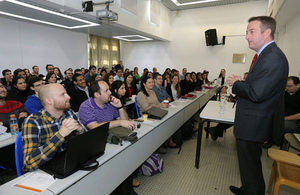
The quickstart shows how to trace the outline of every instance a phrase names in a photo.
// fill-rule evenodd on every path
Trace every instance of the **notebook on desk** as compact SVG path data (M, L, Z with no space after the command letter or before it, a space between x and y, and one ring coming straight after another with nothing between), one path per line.
M159 108L155 107L151 107L151 108L147 110L148 116L148 118L156 119L160 119L159 120L163 118L168 112L169 111Z
M52 175L57 178L64 178L96 161L96 159L103 155L105 150L108 135L109 123L105 124L97 127L96 128L82 134L73 137L67 140L66 150L62 152L58 153L49 161L39 168Z

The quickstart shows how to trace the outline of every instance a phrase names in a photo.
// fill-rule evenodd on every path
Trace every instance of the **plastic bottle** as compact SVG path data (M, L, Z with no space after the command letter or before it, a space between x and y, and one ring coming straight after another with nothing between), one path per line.
M19 133L18 120L15 115L16 114L12 114L11 113L9 122L10 126L10 130L12 135L15 135Z

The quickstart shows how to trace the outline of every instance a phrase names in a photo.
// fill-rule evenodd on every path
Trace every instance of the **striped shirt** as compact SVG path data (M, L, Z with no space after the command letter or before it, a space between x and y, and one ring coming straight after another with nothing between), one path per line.
M90 123L95 121L99 123L115 120L120 117L118 110L115 107L108 103L105 104L103 108L100 108L95 102L93 98L90 98L88 99L82 103L79 109L78 115L80 119L81 122L86 126Z
M24 171L33 171L37 169L46 162L53 158L57 151L61 151L64 149L65 143L64 145L65 138L61 136L58 132L64 119L69 118L73 118L81 125L82 125L74 112L70 109L64 112L60 119L57 119L44 109L43 109L38 112L30 115L24 122L22 136L23 147L24 159ZM83 131L86 131L85 127Z

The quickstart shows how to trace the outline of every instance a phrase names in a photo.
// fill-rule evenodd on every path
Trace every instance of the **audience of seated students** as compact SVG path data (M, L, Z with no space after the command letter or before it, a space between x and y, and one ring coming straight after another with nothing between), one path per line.
M90 93L85 81L85 80L82 74L77 74L77 73L73 75L72 80L74 85L67 90L67 92L71 99L70 100L70 104L71 108L74 112L78 112L79 108L82 103L83 102L89 98L90 98Z
M154 83L152 78L148 76L144 76L142 80L141 81L141 90L137 95L137 101L139 109L139 110L141 113L148 110L149 109L154 106L157 107L161 107L168 108L169 106L169 104L164 103L160 103L157 98L155 92L152 90Z
M92 75L96 73L96 66L92 65L89 67L89 72L84 74L82 75L84 75L84 79L85 79L87 86L90 81Z
M2 125L8 128L7 132L11 132L10 131L9 123L10 115L13 114L18 118L19 127L21 127L22 123L27 116L28 115L24 108L24 107L21 102L8 100L6 98L7 94L7 90L6 90L5 86L0 83L0 125ZM0 148L0 157L1 155L0 161L0 165L6 169L10 169L15 170L14 150L14 146L13 144L5 147ZM2 170L1 168L0 171Z
M43 85L43 81L41 77L32 76L29 80L28 82L28 86L29 86L31 90L35 92L35 94L28 96L28 97L24 105L26 110L27 110L29 114L35 113L42 109L43 107L39 98L38 93L42 87Z
M53 72L49 73L46 75L45 81L45 84L50 84L57 83L57 81L56 74Z
M184 95L189 93L190 92L194 91L194 86L191 78L191 74L188 72L187 74L186 72L185 79L180 81L181 96L185 96Z
M125 93L126 93L125 83L119 80L117 80L113 82L111 86L111 90L112 96L116 97L117 98L121 101L122 105L125 105L126 103Z
M63 76L59 68L58 67L54 67L54 72L56 76L57 83L61 83L63 79Z
M112 73L107 73L103 79L103 81L104 81L108 84L109 88L111 88L111 84L114 82L114 78Z
M14 77L12 81L12 85L11 90L10 89L7 93L7 100L13 100L21 102L23 105L27 99L28 96L33 94L34 92L31 91L30 88L27 87L27 84L24 78L19 76L20 77Z
M8 69L4 69L2 72L3 78L1 78L1 82L3 86L5 86L6 89L9 90L11 89L11 87L13 76L11 72L12 71Z
M171 84L167 86L166 90L169 95L171 99L171 101L174 101L180 98L181 96L180 90L179 77L178 75L173 75L171 78Z
M155 93L157 98L160 103L164 101L165 100L171 101L171 99L165 88L162 86L163 80L162 76L160 75L162 74L156 73L154 75L153 73L154 84L152 89Z
M66 90L73 86L72 83L73 83L72 80L73 73L72 72L70 69L68 69L64 71L65 77L65 79L59 84L63 85Z
M75 131L78 133L82 133L87 130L81 124L76 115L70 108L69 102L70 98L62 85L58 84L44 85L40 90L39 93L40 100L44 108L38 112L29 116L24 122L22 134L24 158L24 164L23 171L33 171L37 169L42 165L53 158L54 155L58 152L64 150L64 146L65 139L71 132Z
M32 67L32 71L31 75L34 76L35 76L43 78L45 76L39 73L39 67L35 65Z
M179 75L181 80L184 80L185 76L185 75L187 72L187 68L183 68L182 71L183 72Z
M118 66L116 70L116 75L114 77L114 81L119 80L123 82L124 82L123 73L122 68Z
M132 95L137 95L138 92L136 84L133 80L133 75L130 73L126 73L124 76L125 90L126 88L125 98L132 97Z

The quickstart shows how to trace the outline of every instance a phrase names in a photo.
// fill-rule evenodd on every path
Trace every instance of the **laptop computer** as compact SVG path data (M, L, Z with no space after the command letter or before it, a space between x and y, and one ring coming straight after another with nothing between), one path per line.
M39 168L52 175L56 178L64 178L81 169L84 169L84 167L89 165L94 162L97 162L96 159L103 155L105 150L108 135L109 123L105 124L97 127L82 134L73 137L67 140L66 145L66 149L63 151L58 153L50 160Z
M168 110L166 110L159 108L155 107L151 107L151 108L147 110L148 116L148 118L156 119L160 119L159 120L163 118L168 112Z

